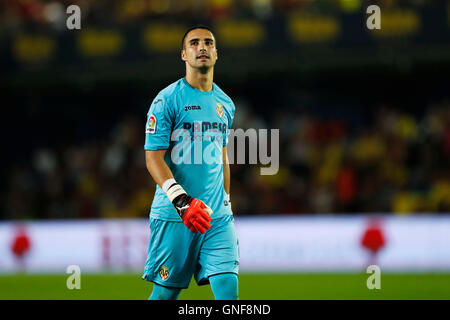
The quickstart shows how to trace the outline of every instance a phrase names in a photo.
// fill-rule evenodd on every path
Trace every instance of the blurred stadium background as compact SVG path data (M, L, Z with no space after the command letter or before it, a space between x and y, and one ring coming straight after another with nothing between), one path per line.
M260 176L258 165L231 165L231 184L233 209L241 245L242 273L240 287L241 299L416 299L450 299L450 1L392 0L113 0L79 1L9 0L0 2L0 91L4 122L2 128L6 153L1 159L0 256L0 299L146 299L152 285L141 280L148 235L147 219L155 185L145 167L143 146L146 115L150 102L161 89L184 75L184 65L179 58L180 40L186 28L199 22L213 27L218 42L219 56L214 81L232 97L236 105L234 128L280 129L280 169L275 176ZM67 290L65 267L76 263L87 272L82 290ZM371 263L380 265L382 272L382 290L367 290L365 268ZM381 7L381 30L366 29L366 7L374 3ZM66 8L73 3L81 8L81 30L66 29ZM212 299L207 287L193 286L180 297L184 299Z

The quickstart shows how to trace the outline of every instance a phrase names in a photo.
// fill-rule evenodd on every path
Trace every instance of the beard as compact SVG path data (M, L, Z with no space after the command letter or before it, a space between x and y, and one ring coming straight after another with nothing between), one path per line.
M211 67L209 66L202 66L197 68L201 74L207 74Z
M201 74L207 74L214 66L214 64L206 64L208 65L203 64L199 66L194 64L192 64L189 62L188 61L189 66L193 69L197 69L200 73Z

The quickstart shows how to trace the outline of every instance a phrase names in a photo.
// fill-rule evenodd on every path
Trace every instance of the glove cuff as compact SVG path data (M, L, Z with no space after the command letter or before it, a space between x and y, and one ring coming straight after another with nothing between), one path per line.
M163 191L164 191L171 202L173 203L174 199L183 194L186 194L185 190L177 183L175 179L172 178L165 181L162 186Z

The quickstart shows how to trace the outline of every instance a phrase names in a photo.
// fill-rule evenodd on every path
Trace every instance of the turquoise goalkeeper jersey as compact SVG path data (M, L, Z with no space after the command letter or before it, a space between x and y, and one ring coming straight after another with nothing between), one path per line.
M212 219L216 219L232 213L228 197L224 188L222 148L227 145L229 132L234 118L235 107L231 99L214 83L211 91L203 92L191 86L183 77L160 91L151 104L147 117L144 150L167 150L164 159L173 174L175 179L184 189L188 195L201 200L213 209ZM181 221L175 209L163 190L157 185L150 212L150 217L163 220L174 221Z

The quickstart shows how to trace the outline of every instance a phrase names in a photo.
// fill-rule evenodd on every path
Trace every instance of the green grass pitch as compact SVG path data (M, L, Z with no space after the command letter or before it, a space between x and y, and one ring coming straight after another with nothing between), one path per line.
M450 273L421 274L381 274L381 289L369 290L365 284L369 275L364 273L354 274L297 274L292 273L278 274L273 273L261 274L254 274L244 273L239 275L239 295L241 300L266 300L353 299L433 299L446 300L450 299ZM120 300L140 300L147 299L151 292L152 283L142 280L139 274L81 274L81 290L69 290L66 286L66 281L69 275L22 275L0 275L0 299L14 300L19 299L32 300L49 299L64 300L68 299L99 300L115 299ZM203 300L214 299L209 286L197 286L193 280L188 290L183 290L180 295L179 300Z

